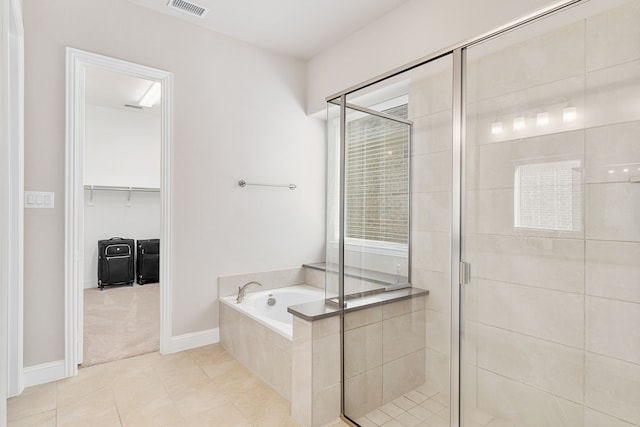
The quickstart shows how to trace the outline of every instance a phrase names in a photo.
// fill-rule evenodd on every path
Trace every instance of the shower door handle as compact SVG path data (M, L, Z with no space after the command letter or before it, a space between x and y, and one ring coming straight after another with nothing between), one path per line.
M470 283L471 279L471 263L463 261L461 261L459 265L460 266L459 273L459 279L460 285L465 285Z

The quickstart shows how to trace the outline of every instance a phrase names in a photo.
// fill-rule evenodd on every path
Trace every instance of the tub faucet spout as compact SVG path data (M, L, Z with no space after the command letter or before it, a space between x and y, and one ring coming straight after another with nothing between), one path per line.
M249 285L255 284L259 286L263 286L258 282L254 281L251 281L238 288L238 294L236 300L238 304L242 302L244 298L246 289Z

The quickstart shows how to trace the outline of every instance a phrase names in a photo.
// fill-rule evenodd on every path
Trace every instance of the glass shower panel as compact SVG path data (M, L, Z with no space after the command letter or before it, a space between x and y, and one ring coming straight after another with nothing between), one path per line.
M406 103L387 109L383 115L374 111L357 110L355 105L347 106L345 162L345 295L347 299L370 293L408 285L409 211L409 172L411 125L409 121L405 121L407 108Z
M464 287L462 381L462 425L561 426L631 426L640 424L640 132L640 1L585 2L466 49L466 140L463 201L463 258L472 264L472 281Z
M452 58L447 56L348 95L345 158L345 237L344 294L347 305L344 314L343 343L343 383L344 415L361 425L380 425L394 421L406 426L429 422L433 425L449 425L449 389L451 292L450 277L452 139ZM396 292L416 293L426 289L430 294L406 299L392 299Z
M327 102L327 149L326 216L326 244L325 251L326 255L325 270L325 299L330 300L337 300L339 293L339 229L340 207L340 161L341 113L340 98Z

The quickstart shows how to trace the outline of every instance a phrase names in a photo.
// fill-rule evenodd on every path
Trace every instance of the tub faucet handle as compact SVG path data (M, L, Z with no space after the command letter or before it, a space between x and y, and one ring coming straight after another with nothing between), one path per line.
M259 282L255 281L251 281L238 288L238 294L236 299L236 303L240 304L243 300L245 295L246 289L249 285L254 284L259 285L257 286L262 286Z

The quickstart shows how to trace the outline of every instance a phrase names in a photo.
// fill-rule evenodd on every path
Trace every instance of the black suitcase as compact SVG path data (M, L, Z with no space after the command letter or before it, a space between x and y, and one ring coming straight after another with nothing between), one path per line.
M116 237L98 241L98 286L102 291L105 285L132 285L134 282L134 240Z
M147 283L159 283L159 260L160 256L159 247L160 243L159 239L148 239L146 240L137 240L137 247L136 274L138 284L143 285Z

